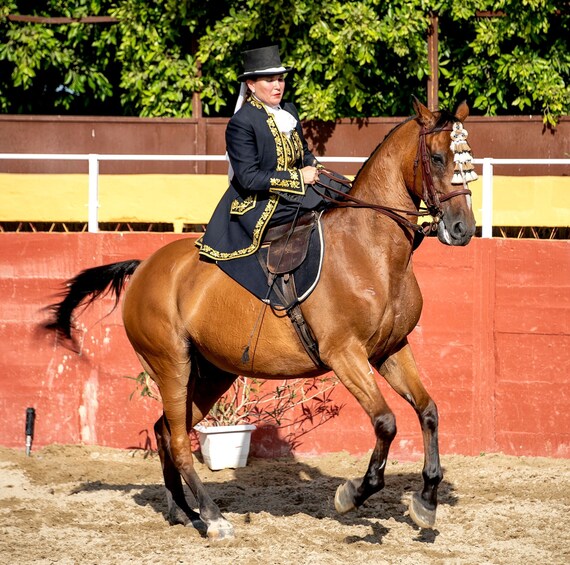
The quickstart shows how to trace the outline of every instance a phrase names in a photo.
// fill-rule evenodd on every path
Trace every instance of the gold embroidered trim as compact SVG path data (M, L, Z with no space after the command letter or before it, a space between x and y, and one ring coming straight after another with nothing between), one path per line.
M283 192L289 192L304 195L305 193L305 187L297 169L289 171L292 179L288 179L270 178L270 192L278 191Z
M268 125L270 132L274 138L275 143L276 147L277 165L276 171L277 170L283 171L287 169L287 163L285 159L285 151L283 141L283 137L279 131L274 118L273 115L268 113L267 125Z
M262 109L267 113L267 124L271 133L275 140L277 157L277 170L287 170L295 165L296 162L303 157L303 147L301 139L295 128L291 133L289 139L281 133L278 128L273 114L268 111L266 107L255 98L251 98L249 101L255 108Z
M304 195L305 191L304 185L297 169L290 169L301 155L300 153L298 157L296 155L299 146L302 147L299 136L295 130L292 134L291 140L282 135L278 128L272 113L268 113L267 125L275 140L277 160L277 171L289 172L290 179L270 178L270 192L277 190Z
M277 206L279 199L278 195L271 195L265 209L256 224L253 231L252 238L252 242L248 247L231 252L220 252L203 243L202 238L198 239L196 244L199 248L199 253L215 260L221 261L248 256L256 252L260 245L265 227L271 218Z
M255 98L252 97L247 101L255 107L259 109L264 109L265 111L265 106Z
M230 214L237 215L242 215L256 207L257 199L257 195L251 195L242 200L235 199L231 204L230 210Z
M293 157L295 163L298 159L303 159L303 147L301 139L297 131L295 129L291 135L290 142L293 147Z

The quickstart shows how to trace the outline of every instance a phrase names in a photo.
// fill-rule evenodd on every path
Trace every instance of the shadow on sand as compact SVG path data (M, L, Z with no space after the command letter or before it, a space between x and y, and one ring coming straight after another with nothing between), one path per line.
M415 541L432 544L440 533L436 529L430 530L418 528L407 515L407 504L411 492L422 489L421 462L417 463L417 471L409 472L402 469L394 462L387 467L385 489L372 496L358 511L339 516L334 507L334 498L337 487L349 478L355 478L362 472L353 468L346 472L347 476L326 473L306 459L302 461L290 455L274 459L250 457L248 465L242 468L214 472L204 468L198 470L212 498L216 501L223 513L242 515L246 524L255 513L265 512L277 517L290 516L301 513L318 520L331 519L341 524L366 526L370 531L366 536L349 536L344 539L347 544L362 542L381 545L384 536L390 532L389 526L382 523L391 519L407 524L418 533ZM149 506L156 512L165 516L167 512L166 498L162 484L109 484L102 481L83 483L73 493L92 491L109 490L132 493L134 501L141 506ZM457 505L457 499L453 485L444 479L439 488L439 505ZM196 508L196 503L192 494L186 488L186 495L191 507Z

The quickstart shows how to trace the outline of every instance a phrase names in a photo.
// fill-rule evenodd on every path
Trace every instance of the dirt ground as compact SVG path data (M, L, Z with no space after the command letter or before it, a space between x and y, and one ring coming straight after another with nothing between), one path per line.
M268 460L252 459L246 468L213 472L198 462L198 472L236 530L236 539L218 544L210 542L191 528L167 525L163 515L166 509L159 461L157 455L98 447L52 446L25 455L24 451L0 448L0 563L5 564L199 564L297 565L458 564L516 564L521 563L570 564L570 460L508 457L501 455L483 455L478 457L444 456L445 479L441 486L438 519L435 530L420 530L407 516L407 500L421 484L421 463L388 462L386 488L357 512L338 517L332 503L337 486L346 479L363 475L369 457L355 457L342 453L315 458Z

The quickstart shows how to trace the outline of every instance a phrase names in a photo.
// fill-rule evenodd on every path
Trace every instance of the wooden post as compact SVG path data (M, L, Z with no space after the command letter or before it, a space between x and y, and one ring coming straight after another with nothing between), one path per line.
M192 117L198 119L202 118L202 107L201 100L199 92L194 92L192 99ZM198 49L198 43L195 36L192 36L191 45L191 53L195 57ZM202 74L201 69L201 61L197 59L198 75L200 78Z
M192 116L196 121L195 126L195 137L196 141L195 154L199 155L206 154L206 148L207 144L205 123L203 118L201 98L199 92L194 92L192 99ZM205 161L198 161L193 165L194 173L205 174L207 165ZM195 37L193 37L191 50L193 55L195 55L197 50L197 41ZM198 59L198 75L201 76L201 63Z
M430 68L430 76L427 83L427 104L429 109L433 111L438 109L439 105L438 94L439 87L438 80L439 61L438 58L438 18L437 14L433 13L431 15L431 22L428 31L428 60Z
M202 118L202 106L201 102L200 93L196 92L194 92L192 98L192 117L198 119Z

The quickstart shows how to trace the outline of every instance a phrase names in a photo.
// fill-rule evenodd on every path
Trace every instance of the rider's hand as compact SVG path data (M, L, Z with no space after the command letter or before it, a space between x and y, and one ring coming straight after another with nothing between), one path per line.
M303 179L304 184L314 184L318 179L318 171L316 167L310 166L305 166L304 168L300 169Z

